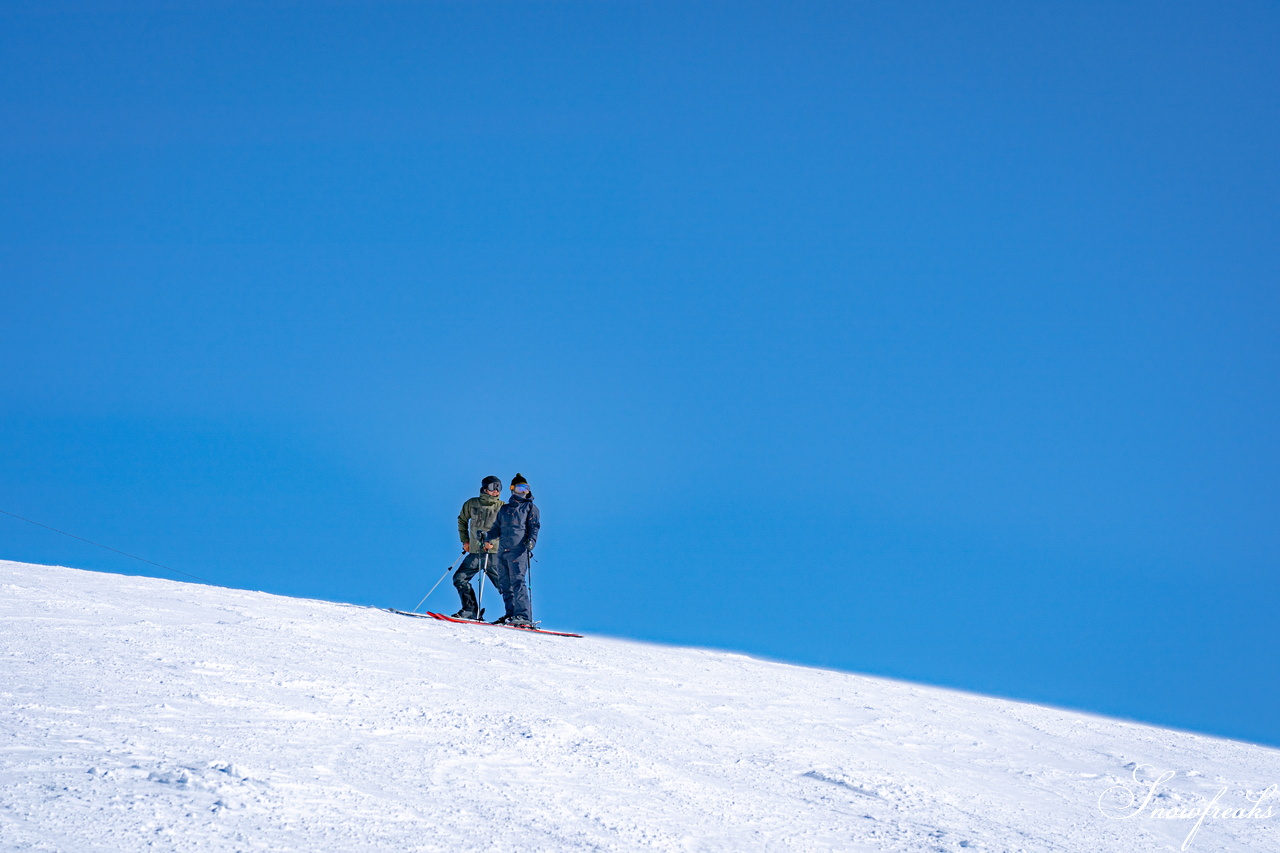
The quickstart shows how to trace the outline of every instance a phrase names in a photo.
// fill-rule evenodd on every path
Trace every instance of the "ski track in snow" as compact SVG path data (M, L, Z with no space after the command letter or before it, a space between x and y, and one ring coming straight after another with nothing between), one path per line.
M1179 771L1163 800L1192 806L1225 785L1231 801L1280 781L1280 750L915 684L769 662L729 653L599 638L569 639L404 617L376 609L174 582L0 561L3 679L0 683L0 851L456 851L460 850L881 851L1177 851L1190 827L1186 821L1110 820L1099 813L1098 798L1113 785L1129 785L1137 763ZM1207 822L1189 849L1197 851L1280 850L1273 820Z

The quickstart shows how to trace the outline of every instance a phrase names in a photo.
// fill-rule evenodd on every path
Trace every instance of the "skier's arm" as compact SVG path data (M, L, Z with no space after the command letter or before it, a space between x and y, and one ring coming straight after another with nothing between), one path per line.
M464 546L468 546L470 541L468 522L469 518L469 514L468 510L470 501L469 500L463 504L458 519L458 530L461 541Z
M501 518L499 515L495 520L490 529L483 536L485 542L491 541L500 538L501 532Z
M536 505L531 505L529 509L529 513L526 520L526 546L530 553L534 549L540 528L540 513Z

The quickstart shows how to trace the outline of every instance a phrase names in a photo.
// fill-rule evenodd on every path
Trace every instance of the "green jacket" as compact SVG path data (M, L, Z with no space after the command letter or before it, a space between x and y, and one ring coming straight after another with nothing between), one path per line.
M484 536L496 519L499 510L505 502L499 497L482 494L466 501L463 505L458 518L458 531L462 544L468 547L469 553L483 553Z

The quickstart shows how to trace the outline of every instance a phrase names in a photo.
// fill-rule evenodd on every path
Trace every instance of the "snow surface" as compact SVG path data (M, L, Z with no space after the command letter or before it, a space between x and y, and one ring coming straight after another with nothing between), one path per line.
M0 561L3 680L0 684L0 850L46 851L288 851L629 850L1156 851L1180 849L1194 820L1108 819L1098 805L1106 790L1164 770L1177 771L1156 798L1163 805L1195 806L1225 787L1224 805L1280 781L1280 752L1268 748L914 684L762 661L736 654L598 638L572 639L405 617L369 608L143 578ZM1278 850L1277 816L1270 819L1205 821L1188 850Z

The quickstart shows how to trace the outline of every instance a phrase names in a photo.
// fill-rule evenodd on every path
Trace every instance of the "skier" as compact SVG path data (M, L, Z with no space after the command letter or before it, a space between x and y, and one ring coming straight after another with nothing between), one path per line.
M530 561L540 528L540 514L526 479L518 472L510 483L511 499L499 511L493 524L485 536L486 543L498 540L498 558L499 587L507 611L495 624L505 624L515 627L533 627L530 598L527 582Z
M461 609L454 614L454 618L480 619L476 594L471 581L482 569L495 587L500 589L496 546L485 541L485 535L492 525L499 511L504 506L501 496L501 479L495 476L487 476L482 480L480 496L469 499L464 503L458 517L458 530L462 543L463 552L468 554L453 576L453 583L461 599Z

